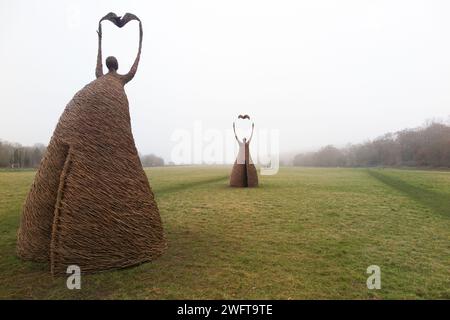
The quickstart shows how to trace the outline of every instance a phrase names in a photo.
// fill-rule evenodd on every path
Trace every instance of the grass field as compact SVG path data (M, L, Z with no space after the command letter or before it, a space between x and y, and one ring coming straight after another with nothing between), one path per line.
M260 177L261 187L254 189L234 189L226 186L230 167L168 167L147 169L147 173L156 196L169 242L169 250L158 260L127 269L82 276L82 290L67 290L65 278L52 278L46 265L20 261L15 255L16 235L22 204L34 177L34 171L0 171L0 298L55 299L110 299L115 298L136 299L216 299L268 299L397 299L414 298L450 299L450 172L382 169L342 169L282 168L278 175ZM368 265L379 265L381 269L382 290L368 290L366 284Z

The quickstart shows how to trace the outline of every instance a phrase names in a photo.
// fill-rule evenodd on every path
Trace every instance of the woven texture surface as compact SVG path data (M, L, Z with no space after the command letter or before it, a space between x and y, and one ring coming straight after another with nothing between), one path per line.
M137 153L131 129L128 101L124 89L124 84L131 79L113 72L100 76L77 93L67 106L58 123L44 157L36 174L34 182L24 204L18 235L17 252L19 257L28 260L49 262L52 274L65 274L68 265L77 264L83 273L95 272L115 268L121 268L152 260L161 255L166 247L166 243L161 220L155 199Z
M258 180L257 171L255 166L251 158L249 148L249 142L244 143L240 143L240 148L238 156L233 166L230 178L230 187L258 187Z

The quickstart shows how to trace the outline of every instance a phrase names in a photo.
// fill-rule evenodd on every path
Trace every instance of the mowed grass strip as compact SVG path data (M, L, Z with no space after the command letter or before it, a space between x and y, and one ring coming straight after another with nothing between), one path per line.
M253 189L228 188L228 174L232 168L226 166L212 167L178 167L150 168L147 172L160 209L169 244L169 250L158 260L132 268L82 276L82 290L76 291L67 290L64 278L52 278L45 265L20 261L15 256L16 233L22 204L34 176L33 172L0 172L0 298L107 299L115 298L136 299L198 298L301 299L359 299L450 298L450 220L445 214L445 196L450 194L450 174L446 172L391 170L292 168L282 168L276 176L260 176L260 187ZM381 266L382 290L368 290L366 286L366 267L375 264ZM401 188L406 186L438 194L440 206L434 206L419 197L418 193L409 193Z

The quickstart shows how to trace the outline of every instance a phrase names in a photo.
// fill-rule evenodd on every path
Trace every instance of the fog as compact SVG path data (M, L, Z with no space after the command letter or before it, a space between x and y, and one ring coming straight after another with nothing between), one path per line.
M192 130L199 121L204 129L229 130L239 114L249 114L255 123L255 130L279 130L280 152L310 150L328 144L343 145L349 142L358 143L385 133L418 126L429 118L448 119L450 110L450 1L376 1L367 0L313 1L190 1L32 1L0 0L0 55L2 70L0 97L0 139L26 144L47 143L65 106L77 91L95 78L98 20L109 11L122 15L127 12L135 13L143 22L144 38L141 62L135 78L125 88L129 99L133 133L140 153L155 153L170 161L174 132L181 129ZM103 56L114 55L119 59L119 73L127 73L137 52L138 34L136 21L119 30L108 22L103 22L104 47Z

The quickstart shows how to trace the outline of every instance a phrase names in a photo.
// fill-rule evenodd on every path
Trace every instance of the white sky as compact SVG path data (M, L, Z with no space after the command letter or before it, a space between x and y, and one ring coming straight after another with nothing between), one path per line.
M280 151L305 150L328 144L342 145L348 142L360 142L387 132L420 125L429 118L448 119L450 111L450 1L377 0L299 1L193 0L131 1L34 1L0 0L0 56L2 76L0 82L0 139L29 145L38 142L47 143L65 106L75 93L94 78L97 47L96 29L99 18L111 11L121 15L127 12L135 13L143 21L144 33L143 53L137 76L126 86L136 144L141 153L154 153L169 158L173 144L170 140L175 129L192 129L195 121L201 120L204 128L227 130L238 114L250 114L259 128L280 130ZM136 55L138 35L136 22L119 29L107 22L103 24L104 44L104 58L113 54L119 59L119 72L126 73Z

